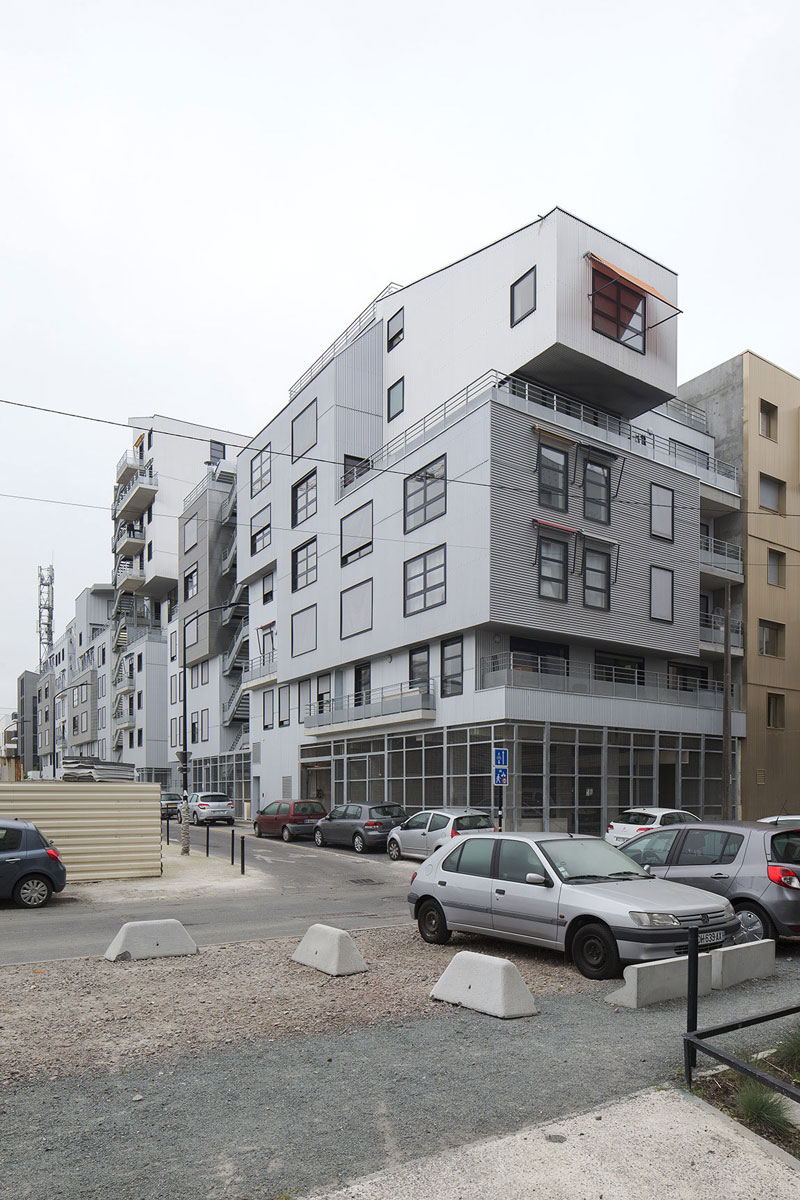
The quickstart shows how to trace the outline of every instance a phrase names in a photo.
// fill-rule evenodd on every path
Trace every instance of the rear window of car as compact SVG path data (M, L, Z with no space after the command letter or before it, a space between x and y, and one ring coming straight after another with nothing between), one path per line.
M220 803L227 803L229 798L224 794L207 793L200 795L200 799L205 802Z
M324 807L320 802L303 802L295 803L293 811L295 815L309 815L324 816L326 811Z
M454 820L454 828L460 832L475 830L492 830L494 827L490 818L483 814L461 816Z
M655 823L656 819L655 814L642 812L634 810L630 810L622 813L615 819L617 823L626 824L631 824L639 826L651 825Z
M778 863L796 865L800 864L800 832L792 830L773 835L771 843L771 858Z
M385 817L403 819L405 816L405 810L401 807L397 805L382 805L371 809L372 815L378 817Z

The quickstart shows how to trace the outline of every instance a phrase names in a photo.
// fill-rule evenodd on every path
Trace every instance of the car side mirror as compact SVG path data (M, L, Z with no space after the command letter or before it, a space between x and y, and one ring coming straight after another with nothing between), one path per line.
M539 873L528 873L525 878L526 883L536 886L551 886L550 881L543 875Z
M642 867L646 874L652 875L651 867L649 863L645 863L643 864L639 864L643 866Z

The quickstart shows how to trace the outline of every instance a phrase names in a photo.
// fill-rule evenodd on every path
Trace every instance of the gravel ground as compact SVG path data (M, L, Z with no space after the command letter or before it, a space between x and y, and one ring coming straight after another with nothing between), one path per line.
M194 1050L249 1041L272 1041L289 1036L351 1031L380 1023L441 1016L444 1007L428 997L431 989L455 953L461 948L511 958L536 997L557 993L596 993L610 985L588 981L556 954L457 933L446 947L424 944L413 925L363 931L354 936L370 970L364 974L334 979L289 960L300 939L268 940L205 948L196 956L112 964L103 959L67 960L3 967L3 1001L0 1016L0 1084L48 1075L53 1077L115 1069L157 1055L160 1061Z

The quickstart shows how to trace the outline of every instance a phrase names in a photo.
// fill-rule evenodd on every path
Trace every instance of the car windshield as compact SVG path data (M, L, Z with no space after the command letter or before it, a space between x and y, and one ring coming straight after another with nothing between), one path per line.
M653 878L623 853L600 838L566 838L547 840L538 844L538 848L543 851L550 860L563 882L598 882L610 880L647 879Z
M396 818L401 820L405 818L405 810L401 807L397 805L382 805L371 809L372 815L379 818L383 817Z
M460 832L485 829L491 830L495 829L492 822L485 814L470 814L455 819L454 824L454 828Z

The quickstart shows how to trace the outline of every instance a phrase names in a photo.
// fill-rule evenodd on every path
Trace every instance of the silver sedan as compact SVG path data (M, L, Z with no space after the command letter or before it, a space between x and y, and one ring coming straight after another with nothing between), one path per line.
M454 929L560 950L568 955L585 977L599 979L619 975L622 962L644 962L687 953L688 926L700 926L699 942L704 949L749 941L730 903L718 895L658 879L600 838L554 833L525 834L476 834L446 845L431 855L414 874L407 899L423 940L438 944L446 943Z

